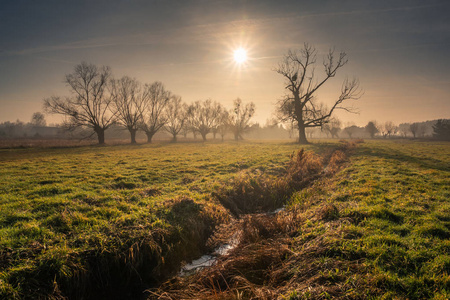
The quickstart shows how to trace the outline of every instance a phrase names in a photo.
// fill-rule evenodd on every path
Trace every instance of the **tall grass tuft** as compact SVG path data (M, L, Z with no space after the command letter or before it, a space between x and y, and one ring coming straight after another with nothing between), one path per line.
M339 168L347 159L346 152L353 148L355 144L346 142L341 146L328 154L321 156L311 151L300 149L292 154L289 161L282 174L278 177L268 175L258 170L254 171L242 171L235 177L218 188L212 195L218 199L223 206L230 210L230 212L236 216L247 213L264 212L272 211L280 207L288 200L292 193L308 186L313 182L322 176L335 173Z

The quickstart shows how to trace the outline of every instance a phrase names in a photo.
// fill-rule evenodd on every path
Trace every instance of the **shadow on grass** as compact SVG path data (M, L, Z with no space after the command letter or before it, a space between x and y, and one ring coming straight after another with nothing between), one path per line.
M420 157L409 155L404 152L400 150L393 149L392 147L381 148L367 147L363 146L358 148L358 152L355 156L368 156L403 162L412 163L417 165L421 168L426 169L431 169L441 171L450 171L450 164L443 164L442 160L429 157ZM376 151L372 150L376 148Z

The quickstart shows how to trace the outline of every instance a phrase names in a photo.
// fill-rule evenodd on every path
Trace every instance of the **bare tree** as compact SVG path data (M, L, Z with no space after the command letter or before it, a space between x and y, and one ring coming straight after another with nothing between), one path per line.
M111 81L112 107L113 112L116 114L118 123L127 129L130 133L132 145L136 143L136 134L142 121L142 111L144 103L144 99L141 93L141 86L138 80L125 76L120 79Z
M397 134L396 133L398 128L397 127L392 121L387 121L384 125L384 129L385 135L387 135L390 139L391 135Z
M223 110L220 114L218 118L218 127L217 127L219 135L221 136L221 140L224 141L224 138L228 131L229 131L230 117L229 113L227 110Z
M409 128L408 124L401 124L398 126L398 130L403 138L406 138L408 134L409 130Z
M209 99L202 102L198 101L191 105L189 111L190 120L190 124L194 133L194 138L197 131L202 137L203 141L206 141L207 134L211 132L212 128L216 125L219 116L223 109L219 102L213 102Z
M418 131L418 135L422 138L424 138L426 134L427 130L427 125L422 123L423 124L419 124Z
M296 129L295 127L296 127L294 122L292 121L290 121L289 123L288 121L287 128L289 139L296 139L295 133ZM327 130L326 134L328 138L328 136L329 132Z
M182 103L181 97L175 95L171 97L171 99L167 105L166 112L166 116L167 122L164 128L168 133L172 134L172 138L173 142L177 142L177 136L181 131L186 123L188 108L186 104Z
M375 136L379 131L377 127L377 125L376 121L370 121L365 127L365 129L369 134L371 138L374 138Z
M110 112L111 99L107 93L107 84L112 72L109 67L99 67L83 62L75 67L73 73L66 75L65 81L70 88L73 95L64 99L55 96L50 98L44 99L44 108L47 112L55 114L60 114L69 118L64 121L64 126L69 129L74 129L80 127L90 127L97 135L99 144L104 144L105 140L105 130L113 124L115 120L115 114Z
M164 86L161 82L155 82L150 85L146 84L144 88L143 96L144 102L141 113L142 115L142 121L139 127L144 131L147 136L147 142L151 144L153 136L167 123L167 117L165 114L165 110L171 98L171 94L170 91L166 90Z
M187 106L186 109L186 118L182 128L180 132L184 137L186 139L188 134L191 130L189 115L189 106Z
M36 112L34 113L33 113L30 124L33 126L40 127L45 127L46 125L45 115L40 112Z
M387 131L385 127L385 124L379 124L378 123L377 128L379 132L383 137L383 138L387 138L388 134L387 135Z
M419 123L412 123L410 126L409 130L410 130L413 135L414 138L416 138L417 133L418 135L419 127Z
M325 124L321 127L321 131L325 133L327 138L329 137L331 129L331 126L329 124ZM295 126L292 126L293 129L295 129Z
M304 144L308 143L306 138L305 129L309 127L320 127L329 122L332 115L336 109L340 109L350 112L355 112L355 109L342 104L348 100L357 100L361 95L359 88L359 83L356 79L352 80L346 79L342 86L340 95L329 110L322 104L317 102L315 98L317 90L321 87L331 78L335 76L338 70L348 62L346 53L341 52L336 60L333 48L330 50L323 63L325 74L319 80L316 76L315 71L316 57L317 51L311 46L305 43L303 48L299 51L289 51L275 71L283 76L286 84L285 88L288 92L286 96L280 100L277 105L277 115L281 121L295 121L299 132L299 143Z
M347 134L350 139L352 138L353 134L354 134L358 131L358 127L355 125L350 125L344 128L344 132Z
M336 118L332 118L329 124L330 124L330 133L333 139L334 138L339 138L339 133L341 129L341 122L340 120Z
M339 138L339 133L341 129L341 122L339 119L335 118L331 118L329 122L321 127L321 130L327 135L327 139L330 133L331 134L331 138Z
M254 114L255 110L255 104L252 102L248 103L245 105L243 104L241 98L234 99L234 108L230 110L229 115L229 126L234 135L235 140L243 139L242 134L250 128L249 123Z

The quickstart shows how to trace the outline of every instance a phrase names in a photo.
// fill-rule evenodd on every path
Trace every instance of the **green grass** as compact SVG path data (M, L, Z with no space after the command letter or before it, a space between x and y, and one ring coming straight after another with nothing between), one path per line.
M291 143L246 142L242 143L198 143L69 148L61 149L26 149L0 150L0 295L5 298L80 297L102 298L120 295L124 298L133 298L137 294L127 294L130 289L140 292L143 288L156 285L180 264L180 260L195 256L202 252L206 240L218 224L229 221L230 215L213 195L217 193L248 201L254 196L278 193L276 179L286 177L286 167L290 154L299 147ZM359 144L345 166L332 177L325 177L312 186L297 192L290 198L289 209L274 222L267 220L250 222L248 232L251 241L238 251L246 257L235 259L234 267L244 266L235 283L243 282L242 276L250 274L244 286L256 284L249 289L242 286L227 295L239 295L283 295L287 299L325 299L330 297L344 299L448 299L450 295L450 143L376 140ZM336 146L336 142L322 142L305 148L324 154ZM216 278L224 278L224 274L233 274L233 270L220 270ZM268 269L251 270L253 263ZM224 286L232 287L233 281L227 281ZM261 180L256 174L269 175Z
M288 143L210 143L162 144L131 146L88 147L53 149L18 149L0 150L0 245L1 255L0 294L17 298L42 296L70 291L74 297L92 288L92 281L104 288L129 284L114 282L113 273L130 265L129 272L138 267L148 273L145 282L154 282L174 266L179 265L181 259L197 255L216 224L223 222L229 217L219 203L210 199L211 192L242 170L259 170L268 174L276 175L281 173L290 155L298 146ZM134 261L134 252L156 258L151 261ZM139 283L142 274L128 274L130 282L134 279ZM98 269L97 274L91 270Z
M359 274L360 293L358 297L372 297L387 299L447 299L450 295L450 143L399 141L369 141L359 145L351 159L351 163L325 186L303 191L294 196L294 207L299 205L314 213L325 202L337 207L339 212L339 236L330 238L326 256L338 261L358 262L364 266L364 271ZM300 236L298 247L303 247L306 240L312 238L307 236L325 234L323 221L309 221L313 229ZM337 280L345 287L342 296L347 292L357 298L356 288L347 283L350 275Z

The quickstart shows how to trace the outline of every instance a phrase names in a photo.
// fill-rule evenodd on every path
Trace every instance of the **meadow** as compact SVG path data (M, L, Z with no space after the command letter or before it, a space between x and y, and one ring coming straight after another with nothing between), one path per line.
M325 176L317 180L311 185L291 195L286 210L275 215L260 215L244 217L239 245L212 267L204 270L187 279L183 278L165 283L159 290L155 290L153 299L380 299L448 299L450 295L449 243L450 233L450 145L446 143L378 140L359 143L346 163L332 176ZM318 150L320 144L312 144L311 148Z
M450 188L450 143L376 140L360 143L343 156L339 164L331 168L334 156L328 157L331 149L342 147L342 142L320 141L304 147L308 151L298 165L307 166L311 180L293 180L304 168L298 169L290 156L300 146L287 142L167 143L132 146L125 145L98 147L12 149L0 150L0 254L1 258L0 295L5 298L121 298L138 297L146 288L160 299L194 299L248 299L322 299L331 298L354 299L378 298L391 299L447 299L450 294ZM197 257L207 249L207 240L219 225L232 223L237 217L243 222L239 246L213 266L190 277L161 282L178 270L183 261ZM273 216L245 215L254 208L241 202L260 198L281 199L287 210ZM328 171L314 171L319 165Z
M60 289L73 291L72 297L76 297L92 289L91 282L100 287L136 285L138 290L141 282L156 282L171 265L179 265L181 260L197 255L216 225L230 218L218 202L210 199L211 190L224 183L242 169L256 169L272 174L279 174L290 155L299 146L289 143L183 143L128 146L10 149L0 150L0 195L1 253L2 269L0 277L2 294L17 298L56 295ZM113 274L128 267L128 282L113 282L124 277ZM153 261L139 260L136 255L156 257ZM142 274L148 275L141 281ZM164 267L158 267L164 260Z

